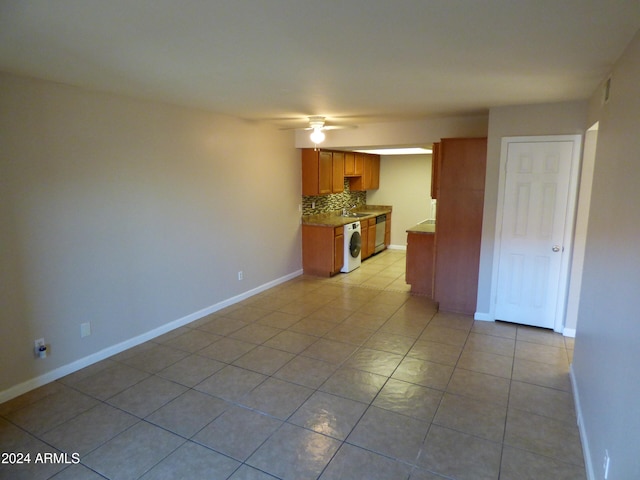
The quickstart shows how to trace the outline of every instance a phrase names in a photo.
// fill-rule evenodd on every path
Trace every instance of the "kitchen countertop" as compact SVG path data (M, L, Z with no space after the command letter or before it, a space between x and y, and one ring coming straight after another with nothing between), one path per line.
M424 221L406 230L407 233L430 234L434 234L436 230L436 224L430 221Z
M387 214L392 212L392 206L372 205L363 205L352 211L355 213L364 213L368 215L361 217L343 217L341 214L341 210L328 213L302 216L302 225L311 225L333 227L337 227L356 222L370 219L382 214Z

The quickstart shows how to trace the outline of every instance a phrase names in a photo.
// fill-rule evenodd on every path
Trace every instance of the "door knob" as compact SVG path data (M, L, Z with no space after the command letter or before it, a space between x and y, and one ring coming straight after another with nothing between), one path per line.
M555 245L552 247L552 251L555 252L559 252L561 248L559 245Z

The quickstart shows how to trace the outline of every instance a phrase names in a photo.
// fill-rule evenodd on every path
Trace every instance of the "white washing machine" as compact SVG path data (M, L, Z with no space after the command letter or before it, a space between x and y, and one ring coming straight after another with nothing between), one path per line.
M361 265L361 248L362 244L361 233L361 227L360 222L354 222L344 226L344 263L341 272L347 273L357 268Z

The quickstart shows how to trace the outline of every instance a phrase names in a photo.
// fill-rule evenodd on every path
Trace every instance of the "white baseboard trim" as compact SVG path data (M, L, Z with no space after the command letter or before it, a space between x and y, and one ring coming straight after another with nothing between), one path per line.
M487 321L496 321L490 313L482 312L475 312L474 316L474 320Z
M590 453L587 435L586 434L581 407L580 397L573 369L573 364L571 364L569 372L574 400L574 406L576 413L578 427L582 446L587 480L596 480Z
M575 338L576 334L576 329L566 328L564 328L562 333L563 335L563 336Z
M406 245L394 245L392 244L387 247L390 250L399 250L406 251Z
M0 404L34 389L49 383L107 358L178 328L237 303L280 284L302 275L302 269L266 283L260 286L190 314L179 319L172 321L145 333L124 341L38 376L0 392Z

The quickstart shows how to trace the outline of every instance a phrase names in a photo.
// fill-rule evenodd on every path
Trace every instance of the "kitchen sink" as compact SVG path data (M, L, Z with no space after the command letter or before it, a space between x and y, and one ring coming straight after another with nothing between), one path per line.
M368 216L369 216L372 214L351 212L352 213L348 213L342 214L343 217L360 218Z

